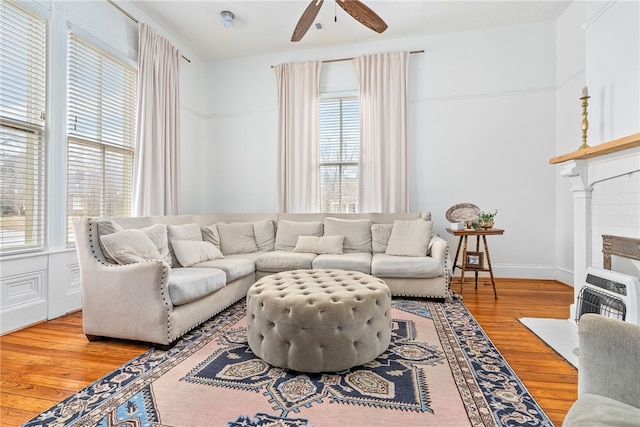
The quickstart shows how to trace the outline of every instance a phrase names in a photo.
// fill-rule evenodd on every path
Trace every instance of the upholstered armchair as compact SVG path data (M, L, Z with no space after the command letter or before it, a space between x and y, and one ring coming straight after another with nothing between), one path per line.
M636 427L640 426L640 326L631 323L613 319L597 314L584 314L580 319L578 328L579 344L578 400L571 407L563 423L565 427L582 427L597 426Z

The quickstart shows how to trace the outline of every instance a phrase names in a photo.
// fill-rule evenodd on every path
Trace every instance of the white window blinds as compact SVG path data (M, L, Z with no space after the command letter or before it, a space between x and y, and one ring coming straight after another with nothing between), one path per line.
M359 100L353 96L348 98L323 99L320 103L319 124L320 122L319 160L321 211L333 213L346 212L358 212L359 170Z
M1 24L0 30L0 156L0 255L44 248L45 230L45 91L46 69L46 20L12 2L2 1L0 5Z
M68 198L67 202L68 242L74 242L71 228L72 220L77 217L114 217L130 215L135 143L136 91L136 70L99 50L72 34L69 41L68 112Z

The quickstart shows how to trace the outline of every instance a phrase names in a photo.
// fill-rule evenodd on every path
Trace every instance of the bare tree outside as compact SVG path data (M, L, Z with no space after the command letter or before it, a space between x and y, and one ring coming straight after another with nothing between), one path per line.
M358 212L359 166L359 100L355 97L343 98L323 99L320 104L320 162L319 169L320 183L321 211L330 213L353 212Z

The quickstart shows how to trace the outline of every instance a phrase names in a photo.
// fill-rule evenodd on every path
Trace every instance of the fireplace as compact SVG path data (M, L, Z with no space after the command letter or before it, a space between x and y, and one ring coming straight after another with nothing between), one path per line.
M635 262L635 271L640 271L638 261L620 254L628 252L632 255L639 250L637 241L640 237L640 155L640 133L550 159L550 163L561 165L560 175L569 179L573 201L573 267L572 276L565 276L564 282L574 285L574 303L570 308L570 320L573 324L579 315L577 305L581 289L587 283L588 269L593 267L638 277L640 273L633 273L633 262L629 271L624 269L630 264L630 260ZM613 302L609 312L613 315L616 309ZM603 235L610 237L602 239Z

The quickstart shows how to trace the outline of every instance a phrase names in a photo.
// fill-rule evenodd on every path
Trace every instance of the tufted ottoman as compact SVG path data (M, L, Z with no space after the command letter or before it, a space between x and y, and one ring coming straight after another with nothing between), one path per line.
M391 336L391 310L390 292L386 284L379 278L358 272L339 270L293 270L264 277L251 286L247 294L247 327L248 343L254 354L272 365L301 372L336 372L372 361L387 349Z

